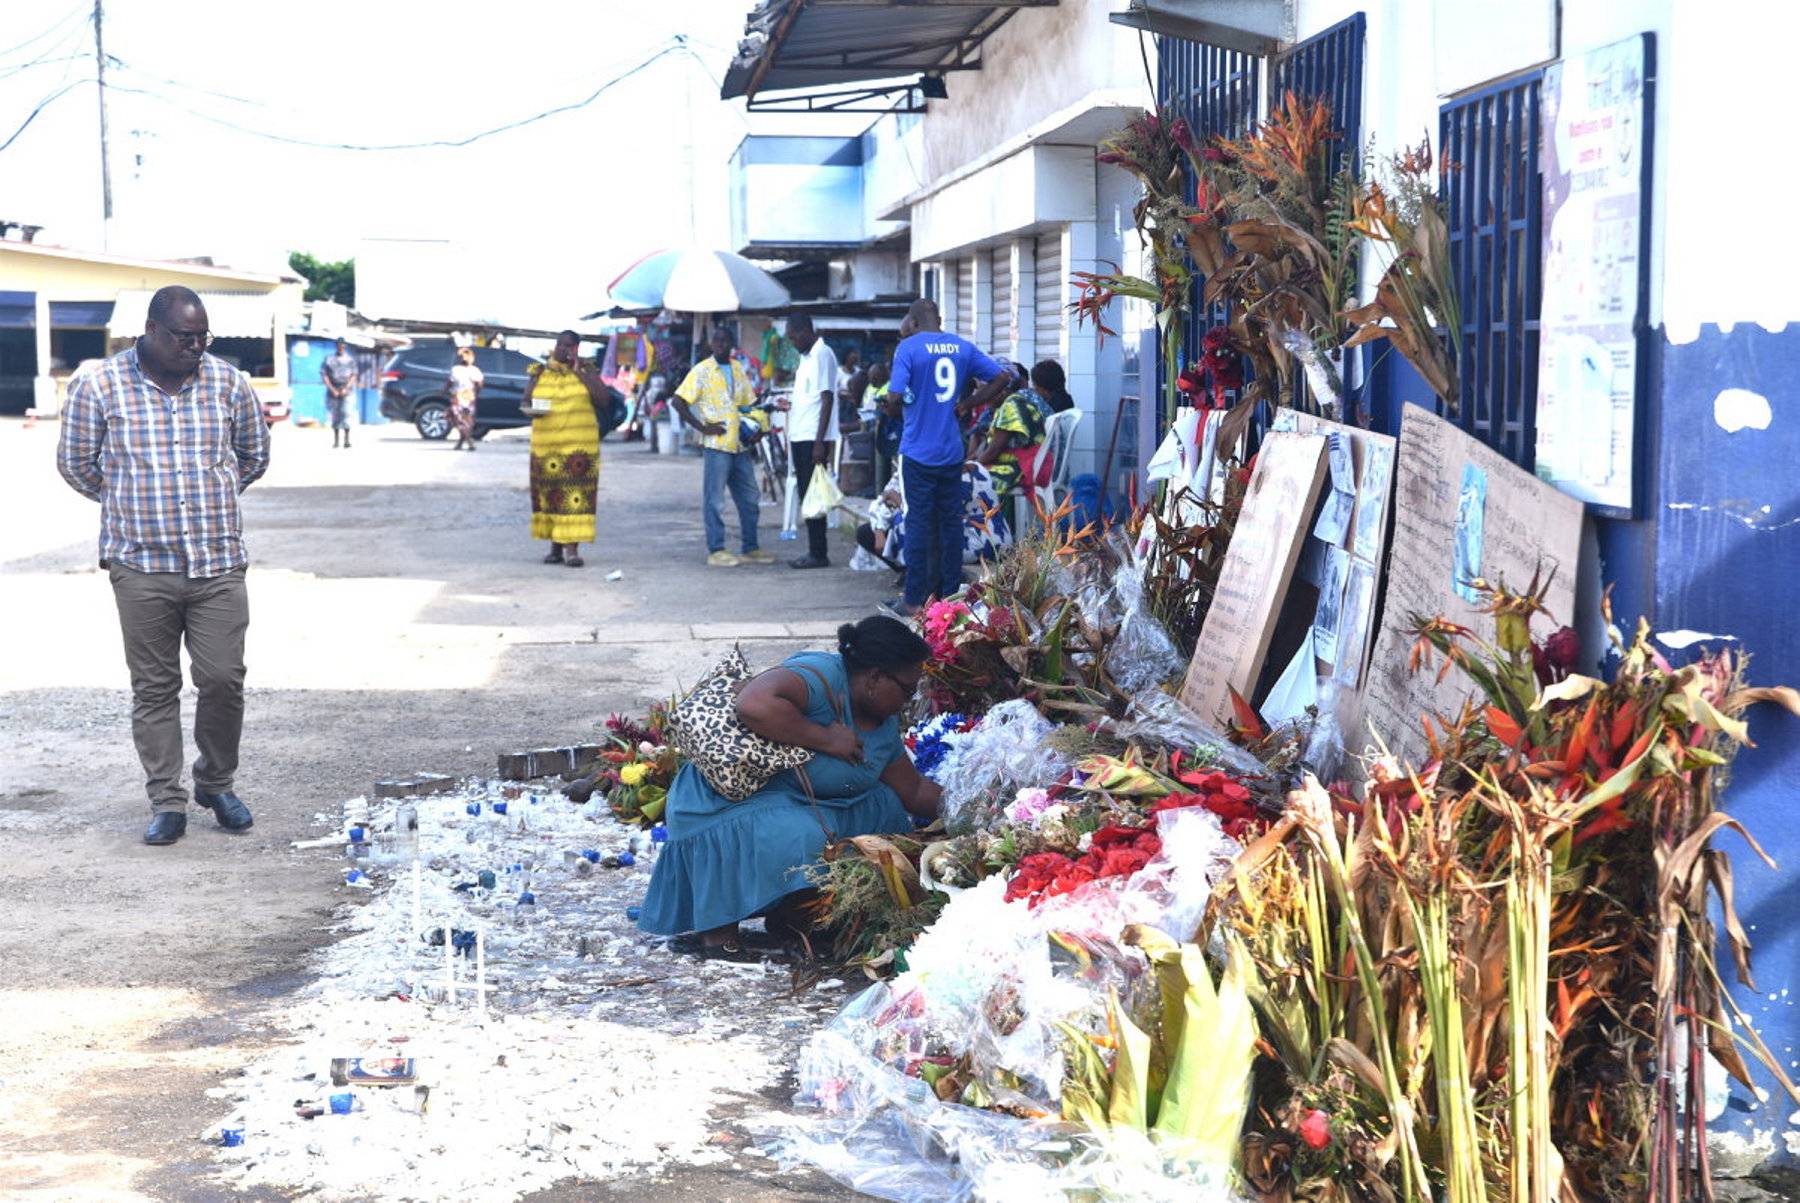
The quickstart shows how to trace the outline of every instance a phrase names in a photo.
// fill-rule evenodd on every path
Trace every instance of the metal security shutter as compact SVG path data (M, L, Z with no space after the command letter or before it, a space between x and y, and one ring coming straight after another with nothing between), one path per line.
M973 337L975 318L974 288L975 266L972 260L960 257L954 264L956 282L954 331L966 337Z
M991 250L991 305L992 325L987 347L991 353L1005 355L1010 358L1017 356L1017 329L1010 245L1000 245Z
M1040 233L1035 244L1035 266L1036 270L1034 315L1035 325L1031 355L1033 360L1052 359L1063 362L1062 335L1065 318L1066 281L1062 263L1062 237L1060 229Z

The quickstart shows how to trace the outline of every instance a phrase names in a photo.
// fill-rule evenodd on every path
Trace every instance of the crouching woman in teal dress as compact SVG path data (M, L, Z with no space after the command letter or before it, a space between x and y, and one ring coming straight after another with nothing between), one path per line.
M812 750L817 754L800 769L782 772L745 800L734 803L714 791L692 763L681 768L670 789L665 813L669 839L656 865L640 918L641 929L656 934L698 933L701 956L739 955L739 922L767 915L771 927L806 928L799 906L812 896L804 871L819 860L828 842L853 836L911 830L911 815L935 817L942 797L939 786L918 774L902 743L897 716L916 693L929 648L909 626L884 615L839 627L837 653L802 652L748 682L737 697L737 716L744 726L768 739Z

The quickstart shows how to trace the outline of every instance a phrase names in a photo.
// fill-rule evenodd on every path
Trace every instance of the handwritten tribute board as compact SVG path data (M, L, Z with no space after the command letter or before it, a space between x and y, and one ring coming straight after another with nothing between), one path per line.
M1455 669L1437 683L1435 670L1407 674L1412 616L1443 616L1493 641L1495 621L1458 593L1459 578L1473 567L1480 576L1516 591L1526 588L1535 572L1556 572L1544 601L1557 625L1572 622L1583 503L1543 482L1427 410L1408 403L1403 414L1396 479L1396 502L1384 608L1365 697L1366 733L1381 740L1394 754L1417 765L1427 751L1421 715L1455 715L1475 688Z
M1261 672L1283 598L1286 594L1326 471L1326 437L1278 430L1265 438L1221 572L1216 591L1185 679L1181 700L1203 718L1213 722L1230 713L1229 687L1248 697Z

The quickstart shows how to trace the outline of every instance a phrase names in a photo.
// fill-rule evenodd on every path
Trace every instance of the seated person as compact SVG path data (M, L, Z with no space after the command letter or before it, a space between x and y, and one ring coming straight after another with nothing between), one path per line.
M941 802L941 789L917 772L903 745L896 717L916 693L929 648L912 627L884 615L839 627L836 653L801 652L746 684L737 698L737 718L755 734L817 752L802 770L783 771L745 800L734 803L716 792L693 764L684 765L670 788L666 811L669 841L657 861L639 921L643 931L659 934L699 933L697 952L705 958L742 958L738 923L754 916L767 916L771 930L806 930L810 924L802 907L816 895L803 876L829 843L852 836L912 830L911 816L934 817Z
M897 475L890 480L886 489L871 502L868 520L858 524L855 535L858 545L897 572L903 572L902 545L903 525L901 521L904 505L903 496Z
M1000 358L998 362L1003 370L986 403L982 404L973 380L965 389L965 396L958 406L956 412L964 433L967 457L971 461L976 460L978 452L986 442L991 424L1002 401L994 398L1004 398L1028 386L1028 377L1022 365Z
M1047 406L1051 413L1059 413L1074 408L1075 402L1066 389L1066 376L1061 366L1055 360L1044 360L1034 365L1030 374L1033 391Z
M972 565L992 559L1002 547L1010 545L1013 540L1009 525L1000 506L999 496L988 469L978 464L966 464L964 472L963 564ZM899 572L904 569L904 499L900 471L896 471L886 487L871 504L868 521L858 524L856 538L859 545Z
M1028 468L1035 463L1045 438L1051 412L1034 387L1013 392L997 406L987 427L985 438L971 457L975 462L988 468L999 496L1005 498L1011 494Z

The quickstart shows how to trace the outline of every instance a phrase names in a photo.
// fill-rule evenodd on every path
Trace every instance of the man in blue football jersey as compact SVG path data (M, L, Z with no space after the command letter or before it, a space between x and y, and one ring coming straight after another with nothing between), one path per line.
M973 402L980 406L1009 379L998 363L966 339L943 331L937 303L922 298L912 303L902 326L903 340L894 353L884 408L891 415L905 414L900 448L905 512L906 576L901 613L909 615L929 597L947 597L961 587L964 439L957 412L969 379L984 383Z

